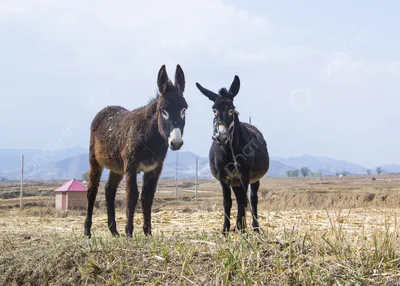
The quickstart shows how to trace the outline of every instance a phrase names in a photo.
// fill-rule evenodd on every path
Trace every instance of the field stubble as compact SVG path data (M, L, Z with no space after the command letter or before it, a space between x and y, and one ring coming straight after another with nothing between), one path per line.
M146 238L142 233L142 215L139 209L135 217L135 237L129 240L123 235L125 217L122 204L117 213L117 223L122 237L112 238L106 227L107 219L102 202L95 211L93 226L94 238L90 240L83 238L84 211L57 211L51 206L0 209L1 227L0 283L7 285L29 284L34 285L74 285L78 284L97 285L309 285L400 285L400 267L398 210L399 184L397 178L378 182L362 179L358 180L347 178L343 181L323 180L266 179L260 195L260 224L263 230L259 235L250 231L246 234L233 233L225 238L219 234L223 222L222 203L219 192L201 193L198 201L194 203L191 192L182 192L178 199L173 198L173 188L167 189L168 182L164 182L166 191L156 195L152 216L154 236ZM214 183L203 183L200 189L217 191L218 186Z

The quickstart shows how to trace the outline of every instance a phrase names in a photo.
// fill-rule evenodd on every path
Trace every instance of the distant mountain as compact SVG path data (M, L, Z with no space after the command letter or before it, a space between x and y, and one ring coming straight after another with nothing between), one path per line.
M69 179L73 177L80 179L82 174L89 169L88 156L87 149L78 147L65 150L61 150L53 152L44 152L40 150L31 149L31 150L0 149L0 176L4 176L10 179L16 179L20 177L20 159L21 154L25 154L25 177L28 179L43 180L56 179ZM331 158L305 155L296 157L286 158L272 157L269 170L266 176L273 177L285 177L287 171L298 169L305 166L309 167L313 172L321 171L325 175L334 175L338 172L346 171L352 174L365 174L366 170L364 167L341 160L336 160ZM168 151L161 178L174 178L176 170L176 161L178 157L178 174L179 178L194 178L196 170L196 157L198 157L198 174L200 178L211 179L212 177L210 170L208 158L201 157L191 152L178 152ZM400 165L382 165L381 168L391 173L400 173ZM103 172L102 180L105 180L108 176L108 169ZM374 173L376 168L371 168Z
M80 179L83 173L89 169L88 157L88 153L86 153L62 159L41 164L37 166L32 165L26 166L25 173L25 178L35 180L68 179L74 177ZM174 178L176 170L177 160L178 158L178 178L194 178L196 171L196 157L198 157L198 176L202 179L211 179L212 177L209 165L209 159L197 155L191 152L178 152L168 151L161 176L163 178ZM277 161L271 160L270 169L267 175L275 177L286 176L286 171L296 169L293 167L289 167ZM5 176L12 180L20 177L20 166L17 169L6 172ZM102 180L106 180L108 176L109 171L105 170L102 176Z
M296 168L289 166L285 165L282 163L276 160L272 160L272 158L270 162L270 167L268 173L267 171L267 176L270 177L282 177L287 176L287 171L295 170Z
M337 160L327 157L319 157L307 155L303 155L289 158L272 158L275 160L280 162L285 165L293 167L299 169L306 166L312 170L310 171L321 171L325 175L335 175L336 172L341 172L346 171L352 174L365 174L367 169L363 167L356 164L350 163L346 161L341 160Z
M161 177L165 178L169 177L170 178L175 177L177 161L178 159L178 176L182 178L185 177L195 177L196 171L196 157L198 157L198 177L206 179L212 176L210 171L208 158L201 157L191 152L178 152L168 151L167 156L165 160Z
M69 179L73 177L80 179L82 174L88 170L88 154L82 154L84 155L79 155L71 157L58 161L51 162L40 167L40 168L36 169L32 172L27 172L27 178L32 177L39 177L44 180L49 179L56 178Z
M53 147L49 145L42 150L38 149L0 149L0 174L5 173L12 173L16 171L19 172L21 165L21 156L24 155L25 168L32 171L42 167L49 163L54 161L58 161L69 157L73 157L87 152L89 150L86 148L78 147L70 148L62 150L52 150Z
M47 162L46 161L40 162L43 164L33 164L25 165L25 178L35 180L65 179L69 179L73 177L80 179L83 173L89 169L88 153L77 155L60 160ZM176 152L168 151L167 156L164 162L164 168L161 177L166 178L175 178L177 155L178 153L178 177L180 178L195 177L196 167L196 159L197 155L191 152ZM199 166L198 167L198 172L199 178L211 178L211 175L208 162L208 158L198 157ZM16 179L20 177L20 160L17 168L3 171L2 174L9 179ZM105 169L102 176L102 180L106 180L110 171ZM34 154L38 154L35 150Z

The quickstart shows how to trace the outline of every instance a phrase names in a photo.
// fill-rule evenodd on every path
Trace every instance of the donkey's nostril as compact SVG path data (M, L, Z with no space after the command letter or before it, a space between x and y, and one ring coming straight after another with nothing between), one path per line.
M183 143L183 141L181 140L177 141L171 141L170 146L171 150L178 150L182 147Z
M223 145L227 144L228 140L229 140L228 136L225 134L220 134L217 136L216 137L217 142L221 145Z

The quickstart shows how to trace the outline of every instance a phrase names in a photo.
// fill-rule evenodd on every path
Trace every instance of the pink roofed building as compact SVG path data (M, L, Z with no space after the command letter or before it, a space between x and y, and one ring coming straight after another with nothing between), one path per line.
M85 209L86 205L86 201L87 187L75 179L74 178L63 185L55 190L55 205L56 209L64 210L77 209Z

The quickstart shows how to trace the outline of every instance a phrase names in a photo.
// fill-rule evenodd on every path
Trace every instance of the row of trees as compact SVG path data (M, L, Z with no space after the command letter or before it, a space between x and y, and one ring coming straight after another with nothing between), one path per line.
M286 173L288 177L298 177L300 173L300 171L298 170L288 170Z
M307 167L303 167L299 169L301 170L289 170L286 172L288 177L299 177L300 174L304 177L308 176L311 172L311 170Z
M379 176L383 171L383 169L381 167L377 167L376 170L376 172ZM367 169L366 171L369 176L371 173L371 169Z
M299 177L299 175L303 176L304 177L311 175L310 174L314 176L322 176L322 172L311 172L311 170L307 167L303 167L299 169L301 170L288 170L286 173L288 177ZM342 171L344 172L336 172L336 176L342 175L343 176L351 175L351 173L346 171ZM376 169L376 173L379 175L384 171L381 167L377 167ZM371 173L371 169L367 169L366 171L369 176Z

